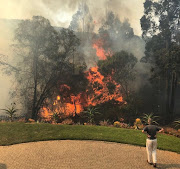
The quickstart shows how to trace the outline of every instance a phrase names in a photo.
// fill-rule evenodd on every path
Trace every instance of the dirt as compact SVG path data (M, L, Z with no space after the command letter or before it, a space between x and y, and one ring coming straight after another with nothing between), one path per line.
M46 141L26 143L8 146L0 146L0 169L151 169L154 167L146 163L146 152L145 147L134 146L125 144L107 142L97 141L83 141L63 140L58 141ZM157 150L157 158L158 162L157 164L157 168L166 169L180 169L180 154L172 152Z

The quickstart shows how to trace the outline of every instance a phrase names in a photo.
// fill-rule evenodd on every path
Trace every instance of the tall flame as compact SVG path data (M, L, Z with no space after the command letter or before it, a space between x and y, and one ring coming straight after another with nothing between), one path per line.
M63 94L62 96L58 95L52 104L52 109L56 112L63 113L67 115L83 112L84 108L90 106L90 105L95 106L113 99L119 102L123 102L123 100L122 96L120 92L120 85L115 82L112 78L111 76L105 78L98 70L98 67L93 67L86 71L85 73L87 78L89 82L89 85L86 91L87 92L82 92L76 95L72 94L70 96L66 96L66 93L69 93L71 88L67 85L65 84L60 86L60 90ZM106 55L112 55L112 52L109 48L107 53L103 47L103 42L101 39L97 39L93 45L93 48L96 49L96 54L99 58L100 60L104 60L106 59ZM40 116L48 121L51 117L53 113L53 111L48 108L44 107L41 112ZM110 84L114 86L112 91L110 93L108 86ZM88 91L91 90L93 91L93 93Z

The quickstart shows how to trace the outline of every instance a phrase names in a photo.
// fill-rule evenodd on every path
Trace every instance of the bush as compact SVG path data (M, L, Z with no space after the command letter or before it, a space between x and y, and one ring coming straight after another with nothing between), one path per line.
M115 121L113 125L115 126L113 127L124 128L130 128L130 126L128 124L119 122L120 121Z
M134 127L136 130L141 129L143 129L144 126L143 125L140 118L137 118L134 123Z
M28 119L28 122L32 123L36 121L33 119Z
M175 121L174 122L175 128L180 129L180 119Z
M25 118L22 118L18 119L18 122L26 122L26 119Z
M115 121L113 125L115 126L113 127L117 127L120 128L121 124L119 121Z
M180 131L170 127L164 127L164 133L171 135L173 135L177 137L180 137Z
M63 120L61 124L71 125L75 124L74 123L72 119L65 119L64 122Z
M104 121L100 121L99 125L100 123L100 126L109 126L109 121L108 120L106 121L105 119Z

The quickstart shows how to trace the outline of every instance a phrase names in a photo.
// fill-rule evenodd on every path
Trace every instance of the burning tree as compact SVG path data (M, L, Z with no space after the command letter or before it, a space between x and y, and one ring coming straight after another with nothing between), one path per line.
M74 35L73 31L67 29L63 29L56 31L50 24L48 20L40 16L35 16L30 20L26 20L21 22L16 30L15 35L16 44L14 44L14 48L16 53L17 58L16 67L19 71L15 71L15 76L17 84L16 87L16 95L21 101L26 109L26 111L31 109L32 115L31 115L33 119L37 120L39 111L46 103L46 99L51 97L54 93L55 89L66 82L67 77L72 76L73 72L73 65L70 61L72 57L72 53L76 50L76 48L79 44L79 39Z
M137 58L132 55L124 51L123 51L115 53L112 57L107 57L107 59L105 60L99 60L98 64L99 70L106 78L110 78L109 77L117 82L122 87L118 90L121 90L125 97L128 97L131 89L130 90L130 85L135 78L135 70L134 68L137 62Z

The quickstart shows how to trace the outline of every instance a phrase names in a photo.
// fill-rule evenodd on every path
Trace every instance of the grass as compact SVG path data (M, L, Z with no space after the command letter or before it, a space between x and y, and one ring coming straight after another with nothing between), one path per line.
M145 146L146 135L140 131L129 129L119 128L100 126L94 126L72 125L55 125L39 123L40 124L33 124L13 122L14 123L0 123L0 145L2 146L15 144L22 143L39 141L54 140L95 140L113 142L129 144L141 146ZM180 153L180 139L176 137L162 134L158 134L158 149L166 150L175 152Z

